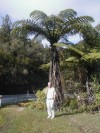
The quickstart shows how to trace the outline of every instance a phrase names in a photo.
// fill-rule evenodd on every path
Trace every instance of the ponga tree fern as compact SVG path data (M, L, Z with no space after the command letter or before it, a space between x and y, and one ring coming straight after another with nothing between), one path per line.
M19 21L16 29L15 30L17 34L21 34L21 32L26 31L28 35L34 35L34 38L39 38L48 40L50 43L50 67L49 76L49 80L54 86L56 88L59 100L60 101L62 101L63 97L63 93L61 83L60 73L59 62L59 56L58 51L56 47L55 45L54 47L54 43L56 43L59 41L63 41L65 38L68 42L67 38L69 35L73 35L73 34L77 33L76 27L78 26L78 30L81 23L81 26L92 21L94 20L91 17L87 16L77 17L77 13L73 10L72 9L68 9L63 11L61 11L58 15L54 16L56 15L47 16L44 12L36 10L34 11L30 14L31 19L29 20L25 20Z

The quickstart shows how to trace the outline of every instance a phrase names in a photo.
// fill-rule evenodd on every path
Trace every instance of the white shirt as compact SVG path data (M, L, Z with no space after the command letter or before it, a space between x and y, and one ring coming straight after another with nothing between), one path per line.
M55 88L53 87L49 88L47 90L47 99L54 99L56 94Z

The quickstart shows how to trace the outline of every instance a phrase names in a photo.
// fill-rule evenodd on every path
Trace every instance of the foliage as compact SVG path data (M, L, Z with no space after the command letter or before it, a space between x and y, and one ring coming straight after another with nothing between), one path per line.
M17 104L21 107L27 107L32 103L30 102L22 102Z
M97 24L95 28L100 34L100 23L98 25Z
M98 93L100 92L96 93L95 98L96 99L95 103L100 106L100 93Z
M96 81L94 81L90 83L92 88L95 93L100 91L100 84Z
M10 35L12 28L12 23L9 15L6 15L4 18L3 16L2 23L0 30L0 45L2 43L6 43L10 44L11 40L11 35Z
M30 13L30 15L31 19L27 20L24 20L16 22L16 26L17 26L15 30L13 30L13 34L14 33L16 32L18 35L18 31L22 32L25 31L29 34L34 34L36 38L38 37L40 39L47 39L50 43L52 45L57 42L59 41L57 40L66 39L68 42L67 37L69 35L71 35L76 33L78 31L74 30L74 29L79 27L81 24L81 28L85 23L86 26L86 23L92 22L94 21L92 17L88 16L86 16L78 17L76 12L72 9L68 9L61 11L56 17L55 15L47 16L44 12L37 10L36 10Z
M77 100L75 99L71 99L69 107L72 109L77 109L78 107Z
M40 66L41 69L47 71L48 71L50 67L50 63L46 64L44 64Z
M94 53L90 53L86 54L82 57L83 60L92 62L96 61L94 62L98 61L98 58L100 61L100 53L98 52Z
M31 109L38 110L46 110L46 101L45 103L46 99L46 96L44 92L45 91L42 91L38 90L36 94L37 100L35 101L33 101L21 103L17 104L22 107L27 107Z
M44 87L47 82L47 72L46 72L39 68L43 63L47 63L49 59L48 54L48 47L44 48L42 44L38 41L35 41L30 39L26 37L26 35L19 37L12 34L10 34L13 28L13 24L12 24L9 16L7 14L3 19L3 21L0 30L0 70L1 68L0 75L0 82L1 86L0 93L3 94L3 93L7 94L26 93L28 89L31 94L33 85L35 90L37 88L39 87L40 88ZM10 41L8 41L1 37L2 35L7 38L8 34L10 39L7 39ZM43 78L44 82L41 81ZM6 30L10 29L9 30L9 31ZM5 34L7 35L4 35Z
M87 25L85 29L82 31L81 31L83 35L84 40L89 47L90 45L90 48L93 48L99 46L100 42L100 34L96 29L91 26Z
M96 62L100 60L100 56L99 51L100 51L99 46L98 46L93 49L92 45L91 47L89 46L88 48L87 44L82 44L84 43L80 44L82 43L75 45L70 45L70 46L65 44L59 43L54 44L59 47L65 48L67 52L68 52L70 56L67 56L67 59L64 60L69 64L73 64L71 65L66 65L66 66L68 70L68 66L69 67L73 69L73 65L75 69L76 66L75 72L77 68L79 79L79 80L83 78L85 79L82 79L86 82L83 83L87 82L85 80L86 80L88 76L88 78L89 82L92 78L92 75L96 75L99 70L100 64L99 66L99 62ZM81 71L82 68L85 71ZM86 50L86 48L87 46L88 50ZM99 45L99 41L97 41L98 43ZM84 76L84 77L82 76L83 74ZM82 80L80 81L83 82Z
M45 100L46 100L46 96L44 92L45 91L42 91L38 90L36 94L37 98L37 101L35 103L37 111L38 110L45 110L46 109L46 105Z
M46 110L46 104L45 99L46 101L46 96L44 92L45 91L42 91L38 90L36 94L37 98L37 100L36 101L26 102L23 103L19 103L19 106L23 107L27 107L34 110Z
M45 93L43 92L45 91L42 91L38 90L36 94L36 95L38 99L36 100L41 101L45 101L46 97Z

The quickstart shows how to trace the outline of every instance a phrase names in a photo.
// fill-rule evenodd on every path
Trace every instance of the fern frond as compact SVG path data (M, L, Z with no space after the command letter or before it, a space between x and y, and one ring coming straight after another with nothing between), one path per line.
M95 61L99 59L100 59L100 53L98 52L96 53L91 53L85 54L82 58L82 60L86 60L86 61L90 60L91 61Z
M73 63L77 62L78 64L79 60L75 57L74 56L70 57L64 60L67 62L75 62Z

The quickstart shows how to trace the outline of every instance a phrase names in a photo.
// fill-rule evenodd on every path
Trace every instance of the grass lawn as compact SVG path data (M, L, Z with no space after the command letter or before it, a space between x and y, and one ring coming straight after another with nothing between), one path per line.
M0 133L100 133L100 113L93 114L85 113L78 114L72 115L66 115L65 113L61 112L56 112L56 118L53 119L53 120L45 118L47 117L47 112L45 111L33 111L32 109L22 108L14 105L12 106L8 106L0 109Z

